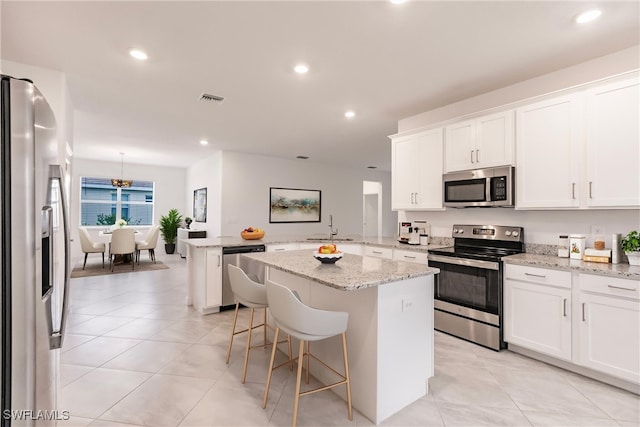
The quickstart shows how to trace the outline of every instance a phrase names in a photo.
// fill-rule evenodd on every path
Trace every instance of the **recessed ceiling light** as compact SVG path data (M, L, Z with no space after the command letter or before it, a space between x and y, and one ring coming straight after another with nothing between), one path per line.
M579 24L583 24L591 22L597 19L602 14L601 10L595 9L591 10L589 10L582 13L576 17L575 21Z
M350 110L345 112L345 117L348 118L352 118L356 116L354 115L356 115L354 111L353 111Z
M204 146L208 145L208 141L203 139L204 140L200 140L200 144Z
M140 60L144 60L148 59L148 55L143 51L138 49L131 49L130 48L129 53L133 58Z
M407 0L389 0L391 3L397 5L402 4L407 2Z
M305 160L310 158L307 156L301 155L296 156L297 159L301 159Z
M299 74L305 74L309 71L309 67L307 65L303 64L299 64L294 67L294 71Z

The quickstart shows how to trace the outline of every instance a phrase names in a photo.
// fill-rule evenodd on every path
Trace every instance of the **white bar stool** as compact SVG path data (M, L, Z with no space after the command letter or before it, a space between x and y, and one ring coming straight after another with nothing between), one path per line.
M247 332L247 337L242 377L242 383L245 384L249 355L249 351L254 348L262 347L266 347L270 344L267 340L267 329L269 326L267 322L267 310L268 304L265 286L250 279L242 269L234 265L228 265L228 272L230 280L230 284L236 300L236 304L233 322L226 359L228 365L234 336L241 333ZM247 329L236 331L237 320L240 304L250 308L250 314L249 325ZM252 331L260 327L264 327L263 336L263 344L252 346L251 341ZM263 323L255 326L253 325L254 313L255 309L264 309L264 316ZM291 352L290 337L285 341L288 342L289 356L291 360ZM277 335L273 341L277 343Z
M280 330L299 340L298 364L296 384L296 393L294 397L294 402L292 426L296 426L299 401L299 397L326 390L341 385L346 384L348 416L349 420L353 420L346 337L346 332L348 321L348 313L315 309L308 306L301 302L297 294L288 288L267 279L266 286L269 308L276 324L274 343L272 350L269 369L262 406L266 407L276 349L276 344ZM344 366L344 375L330 367L309 352L309 342L322 340L338 335L342 335L342 342ZM302 366L306 355L306 382L309 383L309 358L313 358L340 378L337 382L310 390L301 392Z

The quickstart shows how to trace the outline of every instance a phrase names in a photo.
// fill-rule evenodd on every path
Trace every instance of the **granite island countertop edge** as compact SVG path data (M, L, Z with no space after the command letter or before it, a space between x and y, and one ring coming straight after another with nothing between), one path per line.
M387 267L396 266L407 269L410 271L396 272L382 272L378 273L372 272L372 274L380 274L376 277L371 277L361 280L346 280L340 276L326 277L291 267L287 261L278 260L305 257L303 261L315 266L312 271L317 271L323 269L330 271L341 265L321 264L310 255L307 249L274 253L248 253L242 255L276 269L341 291L353 291L424 276L433 275L439 273L439 269L420 264L375 258L375 261ZM342 260L337 261L343 265L350 263L349 268L359 268L365 258L359 255L345 254ZM266 257L276 257L280 259L265 259Z

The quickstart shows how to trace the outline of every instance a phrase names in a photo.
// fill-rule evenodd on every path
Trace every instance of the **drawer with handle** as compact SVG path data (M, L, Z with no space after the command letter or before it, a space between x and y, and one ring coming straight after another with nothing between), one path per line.
M571 289L571 272L517 265L507 264L505 267L505 278L508 279L541 284Z
M425 252L410 251L393 249L393 259L397 261L402 261L418 263L424 264L428 264L428 254Z
M365 246L364 251L364 256L369 256L387 259L393 259L393 251L391 248L387 248L371 246Z
M590 292L613 296L617 296L640 300L640 280L625 279L581 273L579 276L579 282L580 290Z

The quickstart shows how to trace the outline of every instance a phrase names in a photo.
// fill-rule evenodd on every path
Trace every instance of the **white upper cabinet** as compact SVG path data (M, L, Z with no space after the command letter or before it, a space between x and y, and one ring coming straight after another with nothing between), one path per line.
M640 207L640 171L638 167L640 156L640 91L638 78L627 80L595 88L587 92L587 115L586 154L587 158L586 173L586 204L590 207Z
M516 207L521 209L574 208L579 207L579 197L580 191L579 178L580 148L583 138L581 123L582 101L580 95L569 95L543 101L516 109Z
M521 107L516 110L516 209L632 208L640 208L640 174L637 161L640 157L640 88L637 78L593 86L582 91Z
M442 209L442 174L443 142L443 128L437 128L412 135L393 139L392 144L392 209L397 210L423 210Z
M513 110L480 117L475 119L457 123L446 127L445 136L445 172L449 172L496 166L510 165L514 163L513 155L514 141L514 125Z

